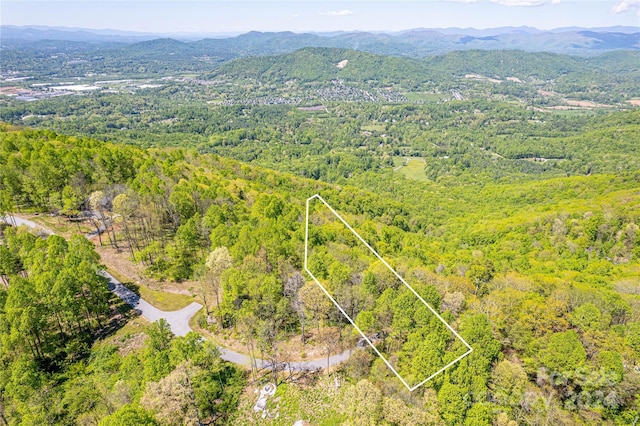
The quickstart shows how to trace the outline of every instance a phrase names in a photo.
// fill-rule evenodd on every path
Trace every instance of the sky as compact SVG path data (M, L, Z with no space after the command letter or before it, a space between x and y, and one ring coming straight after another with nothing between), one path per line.
M549 29L573 26L593 28L620 25L640 27L640 0L424 0L402 1L275 1L271 0L253 1L244 0L228 1L207 0L193 1L161 1L153 0L133 1L115 0L107 1L87 0L65 1L1 0L0 5L0 25L35 25L135 31L159 33L238 33L252 31L326 32L333 31L397 31L415 28L445 28L452 27L485 29L506 26L529 26L541 29Z

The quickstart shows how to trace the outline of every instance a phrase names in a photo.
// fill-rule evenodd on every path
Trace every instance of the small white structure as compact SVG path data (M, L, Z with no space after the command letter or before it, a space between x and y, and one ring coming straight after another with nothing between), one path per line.
M254 411L256 412L263 411L266 407L267 399L268 398L262 395L261 395L254 407Z
M254 407L255 412L263 411L265 410L268 398L274 395L276 391L276 386L272 383L267 383L260 392L260 396Z
M97 86L89 85L85 84L81 84L79 85L72 85L54 86L50 87L50 90L61 91L75 91L80 92L85 91L89 91L101 89L101 87Z

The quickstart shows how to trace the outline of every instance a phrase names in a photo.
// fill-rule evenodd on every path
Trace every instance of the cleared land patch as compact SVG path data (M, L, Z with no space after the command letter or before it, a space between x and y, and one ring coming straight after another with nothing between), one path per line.
M425 173L424 169L426 164L426 159L419 157L394 157L394 163L396 166L395 171L405 176L406 178L419 181L427 181L429 180ZM399 165L397 159L399 159L402 161Z

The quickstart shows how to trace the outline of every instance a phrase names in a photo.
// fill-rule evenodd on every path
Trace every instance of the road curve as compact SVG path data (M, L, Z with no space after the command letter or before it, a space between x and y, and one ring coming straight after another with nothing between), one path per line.
M311 371L321 370L327 368L328 363L330 367L348 360L351 355L352 350L347 350L338 354L330 356L327 364L327 358L314 359L307 361L285 362L279 361L276 367L280 370ZM249 355L236 352L222 346L218 346L221 354L221 358L227 361L237 364L249 367L253 364ZM272 361L255 358L255 364L258 369L270 369L274 366Z
M109 273L105 271L100 271L100 274L109 280L109 289L120 298L139 312L152 323L160 319L165 319L170 326L173 333L177 336L185 336L188 332L192 330L189 325L189 321L194 314L202 308L201 304L194 302L181 310L173 311L162 311L150 304L121 283Z
M189 324L190 319L202 308L201 304L194 302L181 310L173 311L163 311L158 309L125 286L111 274L106 271L100 271L100 274L109 280L108 289L135 309L149 321L154 322L160 319L165 319L170 326L173 333L177 336L184 336L192 330ZM330 356L328 362L326 358L317 359L306 361L286 363L279 363L276 368L304 371L320 370L340 363L345 361L351 356L351 350L347 350L341 353ZM0 221L15 226L25 226L48 235L54 235L54 232L30 220L11 215L10 217L0 217ZM219 347L222 359L240 365L251 366L251 359L248 355L231 350L220 345ZM270 369L274 366L271 361L255 358L255 365L260 369ZM90 239L98 234L94 232L85 236Z
M100 271L99 273L110 281L108 286L111 291L128 304L138 311L147 319L152 322L164 318L170 326L173 333L177 336L185 336L191 329L189 325L189 319L203 306L195 302L180 310L176 311L163 311L158 309L126 287L114 277L106 271ZM42 226L32 221L15 216L1 218L1 221L16 226L26 226L39 232L49 235L54 235L53 231ZM86 235L87 238L91 238L96 235L96 232Z

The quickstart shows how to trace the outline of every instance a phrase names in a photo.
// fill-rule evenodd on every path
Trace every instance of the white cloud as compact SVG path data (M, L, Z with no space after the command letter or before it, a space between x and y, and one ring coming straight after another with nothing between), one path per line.
M541 6L550 1L546 0L490 0L496 3L506 6L515 7L530 7Z
M560 3L562 0L490 0L491 2L506 6L513 7L534 7L541 6L545 4L551 4L555 5ZM454 2L471 3L475 3L482 0L448 0Z
M343 10L331 11L325 12L321 12L320 15L325 16L344 16L353 15L353 12L349 10L345 9Z
M633 11L631 10L636 9L636 14L640 16L640 0L620 0L612 7L611 12L616 14Z

